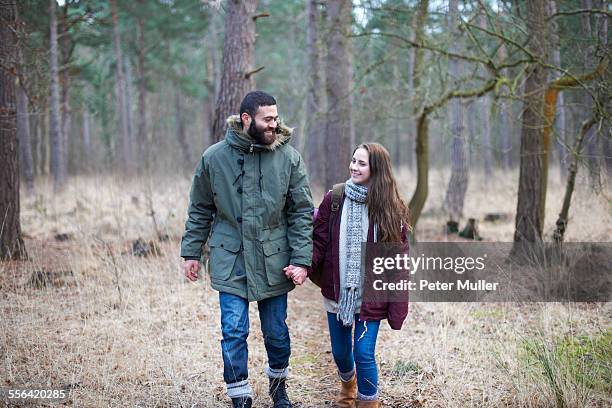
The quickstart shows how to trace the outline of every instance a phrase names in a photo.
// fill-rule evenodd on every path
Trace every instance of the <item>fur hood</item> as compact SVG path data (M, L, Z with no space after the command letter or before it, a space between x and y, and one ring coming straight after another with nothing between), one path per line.
M257 144L254 139L242 130L240 116L238 115L232 115L227 119L228 129L226 136L226 138L230 144L234 144L243 149L248 149L252 146L261 150L267 150L272 151L285 144L290 140L294 128L290 128L279 122L276 131L276 140L270 145ZM227 138L231 135L236 136L234 137Z

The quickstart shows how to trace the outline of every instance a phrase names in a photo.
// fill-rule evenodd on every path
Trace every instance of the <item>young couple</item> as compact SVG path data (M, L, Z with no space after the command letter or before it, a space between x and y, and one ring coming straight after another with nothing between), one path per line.
M304 282L311 271L323 268L320 283L329 329L332 352L341 379L336 403L338 407L378 407L378 374L375 357L376 341L381 320L387 320L393 329L399 330L407 314L408 302L372 302L362 299L361 242L406 242L408 212L393 176L389 154L384 147L376 143L360 144L355 150L349 164L350 176L337 200L331 190L326 194L315 217L313 230L311 194L303 161L298 152L288 144L292 130L279 123L275 98L263 92L256 91L245 95L240 108L240 115L229 117L225 139L206 150L196 170L191 189L187 221L181 247L184 274L192 281L198 280L203 245L207 242L210 249L210 273L212 287L219 292L222 336L221 345L224 364L224 379L233 407L252 407L252 393L247 371L249 322L249 302L256 300L268 361L265 371L269 379L269 393L275 408L291 408L286 389L290 351L290 340L287 324L287 292Z

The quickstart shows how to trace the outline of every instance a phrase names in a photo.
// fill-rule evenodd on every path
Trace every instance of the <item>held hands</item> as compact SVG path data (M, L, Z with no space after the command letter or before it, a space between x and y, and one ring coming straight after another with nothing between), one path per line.
M199 260L185 260L182 267L185 275L190 281L197 281L200 268L200 264Z
M294 284L298 285L302 285L305 281L307 277L307 272L306 268L299 266L289 265L283 269L287 278L292 280Z
M307 270L303 267L289 265L283 269L287 278L292 280L296 285L302 285L307 277ZM186 277L191 281L195 281L199 278L200 264L199 260L186 260L183 264L183 271Z

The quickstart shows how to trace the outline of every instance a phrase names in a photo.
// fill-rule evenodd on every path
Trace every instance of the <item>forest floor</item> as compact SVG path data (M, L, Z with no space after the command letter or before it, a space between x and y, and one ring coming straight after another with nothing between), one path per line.
M180 273L179 246L189 191L189 178L129 181L107 176L74 178L62 193L54 194L47 183L38 183L35 195L22 195L22 225L30 260L0 263L0 382L0 388L21 387L66 388L72 390L66 405L89 407L228 407L222 375L218 299L206 278L191 284ZM612 401L612 304L510 303L413 303L402 331L393 331L383 322L377 346L381 398L384 407L514 407L581 406L608 407ZM297 407L330 407L338 386L320 293L310 282L289 293L288 323L292 340L291 374L288 391ZM498 173L488 187L482 178L472 178L465 205L465 216L479 219L480 235L491 241L512 241L517 175ZM608 241L612 235L612 204L605 194L595 194L579 179L567 234L570 241ZM270 407L264 370L266 356L255 305L250 308L249 366L256 407ZM418 229L420 240L444 241L444 215L440 208L447 178L444 172L431 174L430 197ZM550 181L545 230L549 237L564 193L561 183ZM155 250L145 258L133 255L134 240L155 241ZM508 216L495 224L481 221L489 211ZM408 181L401 186L406 194L414 188ZM406 171L399 180L415 180ZM315 192L315 202L320 201L321 193Z

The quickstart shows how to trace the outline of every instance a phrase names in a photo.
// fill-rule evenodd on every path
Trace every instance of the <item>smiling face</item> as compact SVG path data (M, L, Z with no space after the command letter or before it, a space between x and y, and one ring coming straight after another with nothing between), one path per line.
M363 148L359 148L355 150L349 168L351 177L351 181L356 184L364 185L368 185L370 179L371 171L369 161L369 154L367 150Z
M271 105L269 106L260 106L257 111L254 118L251 118L247 113L243 113L242 116L243 122L248 130L248 134L260 144L268 145L274 142L276 138L275 132L278 125L278 114L276 105Z

